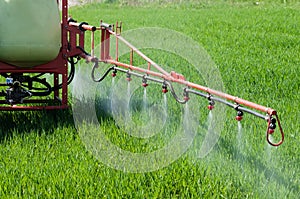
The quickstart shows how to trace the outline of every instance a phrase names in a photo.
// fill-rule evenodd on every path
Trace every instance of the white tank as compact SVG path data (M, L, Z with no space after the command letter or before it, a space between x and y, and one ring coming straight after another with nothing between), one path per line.
M46 63L56 58L59 52L61 45L61 32L60 17L57 0L0 0L0 61L21 67L32 67L37 65Z

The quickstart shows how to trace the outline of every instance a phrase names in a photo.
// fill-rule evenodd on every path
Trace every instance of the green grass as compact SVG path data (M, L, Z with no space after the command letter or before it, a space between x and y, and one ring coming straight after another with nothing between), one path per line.
M268 148L265 139L266 124L259 119L247 115L243 122L242 147L237 138L237 125L233 119L236 113L228 109L226 122L219 141L212 152L206 158L198 159L193 156L193 150L197 144L196 140L192 148L183 156L169 166L159 170L147 173L126 173L110 168L94 157L92 152L87 151L82 139L75 128L71 111L33 112L2 112L0 134L0 198L38 197L43 198L74 198L78 197L95 198L296 198L300 195L299 142L297 136L300 131L299 119L300 115L299 102L300 70L298 65L300 61L299 28L299 7L291 5L265 5L255 6L251 3L237 5L222 4L193 8L189 6L168 7L160 6L125 6L106 4L96 4L72 8L70 12L73 18L93 24L98 24L100 19L112 23L118 20L123 21L123 31L144 27L161 27L178 31L193 39L206 49L220 71L225 88L228 93L274 108L278 111L286 136L284 144L277 148ZM163 136L159 135L151 140L134 139L116 127L109 115L105 114L101 117L101 131L117 145L131 151L150 151L164 144L167 139L158 142ZM171 55L172 59L163 53L145 51L184 74L191 73L188 78L198 83L197 75L193 75L190 69L183 68L179 59ZM200 120L207 119L205 114ZM203 139L200 135L195 138Z

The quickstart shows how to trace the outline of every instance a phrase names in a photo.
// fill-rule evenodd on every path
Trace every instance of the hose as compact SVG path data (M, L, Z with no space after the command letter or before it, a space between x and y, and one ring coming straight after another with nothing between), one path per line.
M68 85L73 81L75 74L75 66L74 57L72 57L67 61L70 63L71 67L70 73L69 73L67 81L67 85ZM62 88L62 83L60 84L52 87L51 90L52 91L58 90Z
M45 88L40 88L32 87L31 89L35 90L39 90L41 91L37 92L30 90L30 92L32 95L33 96L47 96L51 94L52 90L51 91L51 86L46 80L37 78L35 77L31 78L32 83L33 82L37 82L45 86ZM44 90L44 92L40 92L43 90Z
M92 69L91 76L94 82L101 82L104 78L105 80L105 77L111 72L109 71L115 70L115 66L110 67L102 76L98 79L95 78L95 69L98 68L98 62L96 61Z
M179 98L176 93L173 86L170 82L166 81L163 83L165 83L170 87L171 91L171 93L176 101L179 103L184 104L188 101L184 99L183 100L179 99Z

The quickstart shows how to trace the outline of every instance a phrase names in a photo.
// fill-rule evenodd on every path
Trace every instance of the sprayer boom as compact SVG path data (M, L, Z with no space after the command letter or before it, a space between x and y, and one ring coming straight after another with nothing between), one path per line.
M267 121L266 139L269 144L273 146L277 146L281 145L284 139L284 134L276 110L227 94L186 80L184 76L173 71L169 73L151 59L144 54L134 46L121 36L121 24L116 23L116 31L113 25L108 24L101 22L99 27L83 26L77 23L70 23L71 26L77 26L84 31L88 30L92 31L92 47L91 52L94 52L94 33L97 29L101 31L101 46L100 59L95 58L94 54L90 55L84 54L83 57L88 61L92 61L94 64L92 71L92 77L95 82L101 82L112 70L112 77L116 76L117 71L126 73L128 82L130 81L132 76L142 78L142 86L146 87L148 81L153 81L161 84L163 93L168 92L168 87L176 101L180 103L185 103L190 99L188 95L193 94L205 98L209 101L208 109L212 111L216 102L224 104L236 110L237 112L236 120L238 121L242 120L244 112L248 113ZM118 60L118 46L120 41L130 49L130 59L129 63L123 63ZM95 69L99 67L99 62L106 63L112 65L99 79L95 79ZM147 68L141 68L133 65L133 54L137 55L147 62ZM270 139L270 134L274 133L277 122L281 136L281 140L274 144ZM117 55L115 59L110 55L110 42L111 36L114 36L116 40L116 50L115 54ZM183 94L180 98L176 93L172 85L175 83L184 85ZM155 71L152 70L154 67Z

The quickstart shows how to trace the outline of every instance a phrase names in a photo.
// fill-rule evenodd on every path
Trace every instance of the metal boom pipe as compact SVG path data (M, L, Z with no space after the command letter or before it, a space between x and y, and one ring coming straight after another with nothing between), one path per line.
M208 93L225 99L236 103L242 105L255 109L259 111L264 112L270 115L276 115L277 112L274 109L254 103L244 99L233 96L223 92L219 91L200 85L187 81L181 78L174 78L171 74L167 72L161 67L156 63L140 51L130 43L121 36L110 30L108 30L110 34L114 35L116 38L120 40L136 53L140 56L146 61L157 69L157 70L162 73L159 73L133 66L133 65L121 63L114 60L104 60L107 62L134 70L155 76L163 78L172 82L176 82L187 86L195 89L203 91Z

